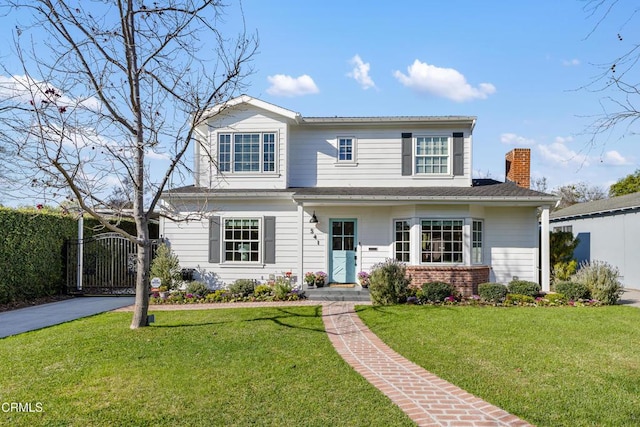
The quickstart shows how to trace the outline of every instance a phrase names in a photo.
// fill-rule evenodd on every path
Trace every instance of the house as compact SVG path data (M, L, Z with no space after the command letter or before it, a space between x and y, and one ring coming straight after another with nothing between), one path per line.
M579 239L579 243L574 252L574 258L579 262L597 260L606 262L618 268L621 275L621 281L626 288L640 289L640 264L637 257L640 252L640 192L631 194L583 203L576 204L552 213L550 217L551 226L553 231L570 231Z
M163 194L164 207L183 221L162 220L161 234L168 240L184 267L198 268L223 285L244 277L265 280L288 272L300 282L305 272L327 271L330 283L354 283L358 271L368 271L377 263L391 257L406 263L413 285L440 279L453 284L467 296L477 291L477 284L492 281L507 283L515 277L539 282L549 290L548 215L557 198L529 189L529 149L515 149L506 156L507 182L472 178L472 135L477 118L465 116L331 117L308 117L246 95L213 109L206 125L198 128L197 136L203 145L195 147L195 185L171 190ZM542 219L542 242L539 237L538 210Z

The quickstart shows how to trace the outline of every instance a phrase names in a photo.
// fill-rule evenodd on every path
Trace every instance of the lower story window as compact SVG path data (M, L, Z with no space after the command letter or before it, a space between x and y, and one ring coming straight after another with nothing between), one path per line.
M421 220L421 261L425 263L463 263L463 220Z
M481 264L483 261L483 221L479 220L472 220L472 244L471 253L472 263L477 264Z
M223 245L224 251L224 260L232 262L258 262L260 259L260 223L259 219L253 218L244 218L240 219L224 219L224 241Z
M395 223L395 244L394 242L395 259L402 262L410 262L410 229L411 227L409 221L405 220L396 220Z

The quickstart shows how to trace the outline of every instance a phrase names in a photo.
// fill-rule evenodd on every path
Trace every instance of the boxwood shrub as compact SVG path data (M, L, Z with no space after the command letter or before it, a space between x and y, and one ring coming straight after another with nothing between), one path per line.
M511 294L526 295L534 298L540 294L541 290L541 286L537 283L529 281L521 280L512 280L508 286L508 293Z
M582 283L574 282L559 282L555 284L555 291L559 293L564 295L567 299L575 301L582 299L590 299L590 291L587 285Z
M481 299L488 302L497 303L503 301L507 294L507 288L504 284L498 283L489 282L485 283L478 284L478 293Z
M455 288L451 284L443 282L427 282L422 285L422 297L425 302L440 302L444 301L447 297L451 296L455 292Z

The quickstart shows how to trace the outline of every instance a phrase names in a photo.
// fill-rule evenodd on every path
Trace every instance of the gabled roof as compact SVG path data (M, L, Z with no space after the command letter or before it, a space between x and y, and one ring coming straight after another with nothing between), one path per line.
M226 109L245 104L256 107L295 121L300 124L311 125L370 124L416 124L420 123L439 124L468 127L473 130L478 117L473 116L382 116L360 117L341 117L337 116L329 117L304 117L299 113L278 106L247 95L242 95L212 107L209 111L210 115L214 115L219 113Z
M622 212L634 209L640 209L640 191L636 193L583 203L579 203L551 213L550 220L557 222L566 219L591 216L596 216L606 214L612 214L618 212Z
M273 113L289 119L298 121L302 116L298 113L278 106L247 95L241 95L241 96L231 99L225 102L212 107L209 111L211 115L219 113L228 108L237 106L243 104L247 104Z

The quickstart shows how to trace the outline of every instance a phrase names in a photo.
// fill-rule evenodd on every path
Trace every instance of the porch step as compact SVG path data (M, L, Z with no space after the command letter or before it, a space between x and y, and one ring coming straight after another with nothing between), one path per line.
M316 301L359 301L366 302L370 301L370 294L368 289L357 286L353 288L339 288L331 287L313 288L305 289L305 294L309 300Z

